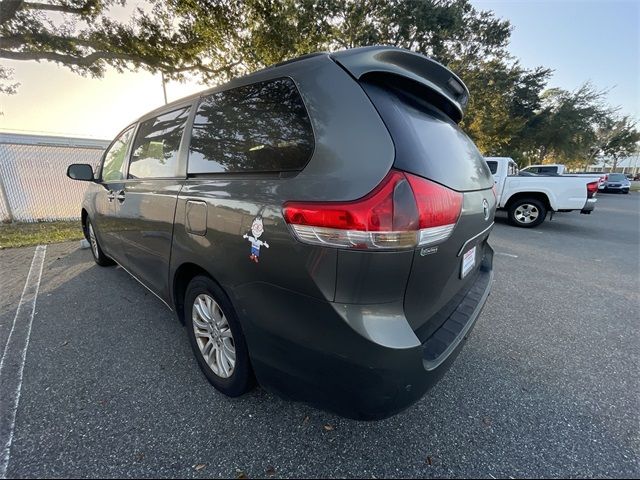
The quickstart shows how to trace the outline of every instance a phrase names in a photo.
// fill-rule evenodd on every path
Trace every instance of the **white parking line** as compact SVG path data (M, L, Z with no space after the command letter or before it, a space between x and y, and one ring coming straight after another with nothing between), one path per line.
M518 258L518 255L511 254L502 252L496 252L496 255L500 255L509 257L514 258Z
M10 457L10 451L13 439L17 409L20 399L26 353L28 348L38 292L40 285L46 251L46 246L37 246L34 254L21 297L0 361L0 449L0 478L5 479Z

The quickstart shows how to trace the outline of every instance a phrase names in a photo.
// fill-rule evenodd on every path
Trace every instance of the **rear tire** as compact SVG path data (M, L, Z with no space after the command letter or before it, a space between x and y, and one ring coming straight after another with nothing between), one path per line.
M508 208L508 217L511 224L518 227L525 228L533 228L538 226L546 219L547 209L544 204L540 200L533 198L523 198L514 201Z
M194 353L201 369L209 381L217 390L230 397L237 397L249 391L255 383L244 335L232 305L220 287L208 276L196 276L191 281L186 290L184 306L185 327Z
M101 266L110 266L116 264L112 259L105 255L100 246L92 224L90 218L87 218L86 225L87 238L89 242L92 254L96 263Z

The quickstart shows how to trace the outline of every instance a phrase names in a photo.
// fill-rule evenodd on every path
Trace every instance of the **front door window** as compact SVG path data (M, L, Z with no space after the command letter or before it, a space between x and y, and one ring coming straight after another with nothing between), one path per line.
M101 174L102 182L104 183L117 182L123 180L125 176L125 161L126 155L133 133L133 126L120 135L112 144L105 155Z

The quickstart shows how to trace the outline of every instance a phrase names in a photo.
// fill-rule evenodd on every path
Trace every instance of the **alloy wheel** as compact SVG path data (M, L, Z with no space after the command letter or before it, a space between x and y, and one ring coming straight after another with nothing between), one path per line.
M218 303L210 296L206 294L201 294L196 297L192 309L192 324L199 350L207 364L216 375L222 378L228 378L233 374L236 363L236 355L234 339L227 318Z
M525 203L517 207L515 211L514 215L517 221L524 224L528 224L534 222L538 217L540 213L539 209L534 205Z
M91 248L93 253L96 258L100 257L99 256L98 246L93 227L91 223L89 223L89 235Z

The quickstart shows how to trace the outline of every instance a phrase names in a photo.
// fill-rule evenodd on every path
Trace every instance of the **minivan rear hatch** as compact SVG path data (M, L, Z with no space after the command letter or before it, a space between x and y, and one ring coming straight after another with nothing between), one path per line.
M443 314L462 293L470 290L479 279L485 254L490 255L486 242L493 224L496 202L492 189L494 182L488 166L472 141L456 124L461 120L467 100L467 90L463 83L449 70L424 56L400 50L377 47L334 59L358 81L373 103L390 133L395 147L394 167L432 181L460 193L463 197L460 216L449 238L428 248L416 248L405 293L404 308L407 319L422 341L427 340L448 318Z

